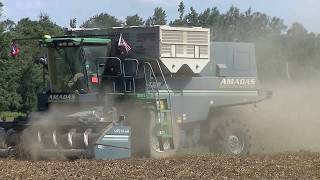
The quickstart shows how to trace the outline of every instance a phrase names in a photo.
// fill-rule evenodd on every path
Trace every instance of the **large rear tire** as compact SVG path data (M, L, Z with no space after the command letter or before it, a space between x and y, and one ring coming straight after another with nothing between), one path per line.
M249 133L249 129L239 120L240 116L235 113L227 111L228 113L225 112L217 116L213 116L210 123L210 130L211 128L209 142L208 146L211 152L222 154L241 155L247 155L250 153L251 143L251 137Z

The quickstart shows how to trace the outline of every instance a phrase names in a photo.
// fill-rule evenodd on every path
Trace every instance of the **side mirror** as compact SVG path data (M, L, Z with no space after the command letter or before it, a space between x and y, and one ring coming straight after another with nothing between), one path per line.
M228 70L228 68L226 64L217 64L216 67L216 75L219 77L225 77L229 75Z
M48 71L48 65L47 58L40 58L39 63L43 65L43 67L47 69Z

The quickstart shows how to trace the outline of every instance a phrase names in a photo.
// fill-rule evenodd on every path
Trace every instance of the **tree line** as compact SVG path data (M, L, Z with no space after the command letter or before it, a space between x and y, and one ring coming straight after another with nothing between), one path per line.
M236 7L231 6L227 12L222 12L216 7L208 8L201 12L197 12L193 7L186 8L182 0L177 8L179 14L177 18L171 21L167 20L166 11L160 7L155 8L153 13L149 18L144 19L137 14L127 16L123 21L105 12L101 13L89 18L79 26L76 18L70 19L70 27L81 27L88 28L92 27L103 28L107 28L117 26L147 26L158 25L185 26L201 26L211 29L211 41L253 42L256 46L256 53L258 66L259 78L263 81L268 81L276 79L286 79L293 80L311 77L320 69L320 35L307 31L303 25L299 23L294 23L288 27L284 23L282 19L259 12L255 12L250 9L243 11ZM47 34L54 36L63 35L63 28L52 21L49 16L44 13L40 15L38 20L32 20L28 18L23 18L16 22L9 19L0 22L0 111L29 112L35 110L37 102L36 95L45 85L43 81L42 71L42 67L38 62L39 58L44 54L38 46L37 40L21 41L17 42L18 46L21 50L20 54L14 58L9 55L12 39L30 37L41 37ZM2 15L3 4L0 3L0 18Z

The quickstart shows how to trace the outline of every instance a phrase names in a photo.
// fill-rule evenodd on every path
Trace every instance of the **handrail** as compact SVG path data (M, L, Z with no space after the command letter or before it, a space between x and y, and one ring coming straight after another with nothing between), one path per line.
M156 60L158 67L160 71L161 75L166 87L167 91L169 95L169 99L171 94L170 93L170 92L167 82L165 78L162 70L160 64L158 60Z
M95 59L100 60L98 59L106 60L103 62L107 62L105 61L109 59L114 59L119 61L120 67L120 73L122 76L123 72L122 67L122 63L120 59L117 57L99 57ZM99 64L97 67L98 69Z
M146 75L145 69L145 64L146 65L148 65L151 71L152 75L156 82L157 87L158 86L158 82L152 67L150 63L148 62L144 62L144 65L145 63L144 68L144 74ZM157 93L157 97L158 95L157 100L158 100L160 96L159 91L158 89ZM151 84L151 88L154 94L155 89L154 91L154 89L152 85Z
M96 58L96 63L97 77L99 77L98 79L98 83L100 86L103 77L109 77L114 78L121 77L123 75L122 64L121 60L117 57L100 57ZM109 75L105 76L103 75L105 70L105 66L107 62L109 59L113 59L119 61L119 66L120 74L114 75ZM102 73L100 74L99 70L100 64L99 59L102 60L103 60L104 65L104 69ZM113 81L113 93L116 92L116 88L114 80ZM101 80L100 78L101 75Z
M145 62L145 64L149 66L151 70L152 74L155 79L158 89L157 93L158 97L157 99L156 97L157 103L157 108L158 120L160 124L162 120L162 118L165 118L166 122L170 123L171 125L169 131L171 132L172 138L171 140L173 140L173 131L174 131L173 127L172 106L171 99L171 95L169 87L166 80L163 72L161 68L160 64L158 60L156 60L157 62L158 67L161 74L161 78L162 78L168 93L168 97L167 101L170 101L166 103L170 103L170 107L169 111L170 111L169 117L165 115L163 115L165 117L162 117L162 111L161 113L160 102L160 95L159 91L162 85L158 86L158 82L152 67L150 63L149 62ZM153 91L153 86L151 86L151 87ZM144 67L144 72L145 70L145 65ZM170 122L167 121L171 120L170 121ZM169 106L168 107L169 109ZM170 145L171 147L171 144Z
M125 92L132 92L132 88L131 91L127 91L127 87L126 78L132 78L133 93L135 93L135 77L138 73L138 71L139 63L137 59L127 58L125 58L122 62L123 74L124 82L124 86ZM126 72L126 63L131 61L136 63L136 66L134 74L131 75L127 75Z
M168 100L170 104L170 116L171 128L171 132L175 131L173 129L173 124L172 111L171 96L169 88L167 82L165 78L162 70L158 59L156 61L158 65L158 67L159 69L164 82L168 93L169 95Z
M135 61L137 65L137 67L135 71L135 75L139 74L138 73L138 67L139 63L137 59L127 58L124 59L123 68L123 73L124 77L130 77L132 76L127 76L125 70L125 66L124 68L125 64L125 61Z

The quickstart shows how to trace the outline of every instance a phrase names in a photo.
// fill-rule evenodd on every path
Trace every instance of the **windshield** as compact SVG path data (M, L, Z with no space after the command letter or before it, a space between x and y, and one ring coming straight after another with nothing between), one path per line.
M86 91L83 80L84 74L82 66L84 59L82 55L80 47L53 47L55 48L50 48L48 53L49 57L49 71L51 83L51 87L54 92L63 93L69 93L76 90L81 91Z
M98 75L99 67L97 67L98 65L98 59L103 57L107 57L108 55L109 49L108 51L108 46L87 46L83 47L85 54L86 61L85 63L88 80L88 85L90 90L97 90L98 82L99 84Z
M49 71L52 91L58 93L87 93L91 90L96 90L98 86L98 80L96 62L97 58L102 57L106 57L108 50L108 46L104 45L105 46L90 46L62 47L53 47L48 49L49 63Z

